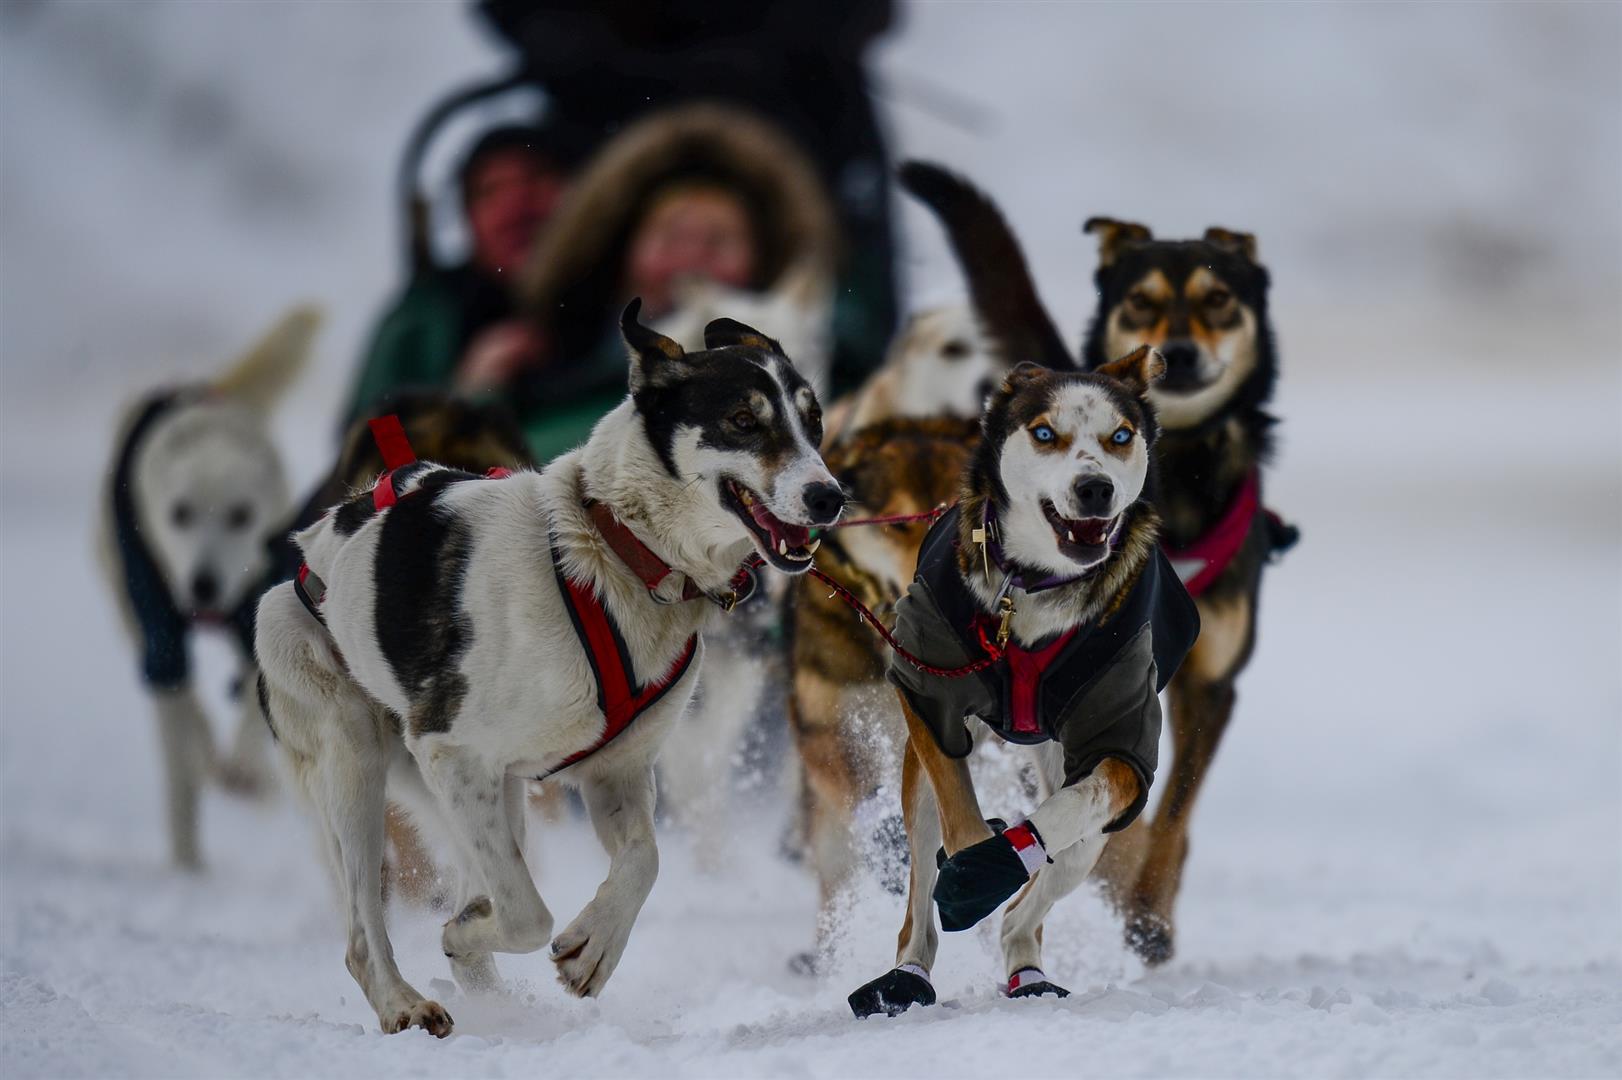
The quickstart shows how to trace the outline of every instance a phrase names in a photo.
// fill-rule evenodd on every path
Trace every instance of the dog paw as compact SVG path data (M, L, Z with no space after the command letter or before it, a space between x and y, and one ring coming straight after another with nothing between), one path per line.
M588 910L584 912L551 943L551 956L557 971L558 982L570 993L579 997L597 997L617 966L629 935L629 925L622 927L612 920L593 917Z
M1146 965L1157 966L1170 960L1174 953L1173 932L1168 922L1158 916L1146 914L1130 917L1126 923L1124 935L1126 943Z
M395 1011L381 1019L384 1033L395 1034L413 1027L419 1027L438 1038L444 1038L452 1032L453 1022L450 1015L438 1002L423 1000L415 1004Z
M875 1015L896 1016L914 1005L934 1005L937 995L928 979L912 971L896 968L858 988L847 999L854 1016L859 1019Z

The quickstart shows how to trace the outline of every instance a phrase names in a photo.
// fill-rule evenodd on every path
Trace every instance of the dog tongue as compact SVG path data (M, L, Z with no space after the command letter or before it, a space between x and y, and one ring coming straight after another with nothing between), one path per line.
M784 541L789 548L800 548L806 546L810 539L810 531L808 527L784 523L771 514L760 501L756 501L750 508L753 518L771 537L773 549L777 549L779 540Z
M1104 543L1108 538L1109 521L1102 519L1090 519L1080 523L1079 527L1074 530L1079 540L1086 543L1095 545Z

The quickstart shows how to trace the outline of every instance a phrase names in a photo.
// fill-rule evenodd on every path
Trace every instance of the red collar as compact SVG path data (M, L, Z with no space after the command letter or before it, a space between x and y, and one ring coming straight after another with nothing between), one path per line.
M584 501L584 506L601 536L618 557L643 583L658 602L656 591L660 585L675 570L638 539L605 504L589 499ZM754 592L753 568L763 564L759 556L752 554L739 568L724 593L714 594L703 591L688 575L681 596L683 602L704 596L728 612Z
M1207 532L1185 548L1176 549L1164 544L1165 553L1191 596L1198 597L1220 576L1238 554L1251 530L1260 505L1259 469L1252 469L1244 479L1230 506L1219 521Z

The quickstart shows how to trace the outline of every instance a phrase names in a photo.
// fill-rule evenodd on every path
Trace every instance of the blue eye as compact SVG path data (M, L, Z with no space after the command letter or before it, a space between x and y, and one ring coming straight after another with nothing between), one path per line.
M1055 432L1048 424L1041 424L1031 429L1032 436L1040 443L1046 444L1054 441L1057 437Z
M1122 426L1115 431L1112 436L1112 443L1123 446L1129 443L1133 436L1133 431L1126 426Z

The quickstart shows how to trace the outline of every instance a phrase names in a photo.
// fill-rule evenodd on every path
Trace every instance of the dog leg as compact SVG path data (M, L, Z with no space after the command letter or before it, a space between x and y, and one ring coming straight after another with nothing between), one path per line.
M841 713L841 688L816 673L798 672L788 701L790 727L804 771L806 852L819 884L819 948L831 925L833 902L854 873L857 861L852 832L852 812L861 794L856 769L844 737Z
M300 789L320 818L326 850L335 869L348 923L346 965L374 1009L386 1034L417 1025L442 1038L451 1031L452 1019L440 1005L426 999L403 979L396 965L386 928L382 884L385 800L389 757L385 740L395 738L390 718L350 681L323 630L299 604L289 583L272 590L261 604L259 646L263 664L263 687L271 719Z
M585 998L599 995L618 964L635 921L658 875L658 854L654 831L655 782L652 767L586 778L581 790L595 830L611 860L609 871L593 898L552 944L552 955L560 983L572 994Z
M1232 680L1204 684L1180 671L1170 688L1173 741L1173 766L1166 791L1148 828L1148 845L1136 879L1128 893L1125 906L1125 933L1127 942L1147 964L1159 964L1171 959L1174 947L1173 909L1188 851L1188 830L1195 798L1208 771L1236 700Z
M1091 870L1104 846L1104 838L1100 837L1083 840L1054 855L1052 863L1041 868L1005 912L1001 932L1001 942L1008 974L1010 997L1040 996L1050 994L1062 997L1069 995L1067 990L1047 980L1041 969L1042 924L1054 903L1073 892Z
M426 781L467 864L465 889L472 890L482 883L487 892L468 899L444 926L441 943L459 983L468 994L490 992L498 987L491 952L528 953L539 949L549 938L554 920L538 893L521 851L521 833L514 834L513 820L522 814L524 781L489 768L488 764L466 749L441 742L437 745L412 747Z
M966 759L954 759L945 755L939 748L923 720L912 710L905 697L897 692L907 726L909 751L916 755L933 791L937 803L946 854L951 855L990 838L994 835L979 806Z
M201 864L199 844L199 806L203 784L212 766L214 755L212 734L207 719L190 685L177 688L155 691L154 698L157 709L166 780L166 801L172 856L176 864L187 869L198 869Z
M453 1026L449 1014L436 1003L427 1000L405 981L398 970L387 933L382 886L386 771L381 753L352 752L356 749L334 743L324 749L322 760L316 763L311 789L321 813L336 839L341 883L348 911L349 939L345 963L376 1012L384 1033L395 1033L417 1025L442 1038Z
M935 794L924 775L922 762L911 741L904 750L901 781L903 814L911 855L906 916L898 940L895 969L855 990L847 1000L857 1018L878 1014L897 1015L915 1004L932 1005L936 999L929 977L939 945L932 898L937 872L935 854L942 841L941 819Z
M1234 680L1247 663L1256 637L1254 594L1242 593L1217 599L1208 595L1197 602L1201 619L1201 634L1169 687L1174 754L1169 782L1148 829L1143 859L1124 903L1126 941L1149 965L1169 960L1174 948L1173 909L1188 851L1188 832L1193 806L1230 718L1235 700Z
M242 685L236 730L228 753L216 764L215 775L225 790L249 797L261 797L269 795L275 787L275 775L270 765L271 739L254 687L257 677L257 669L250 659L243 664Z

